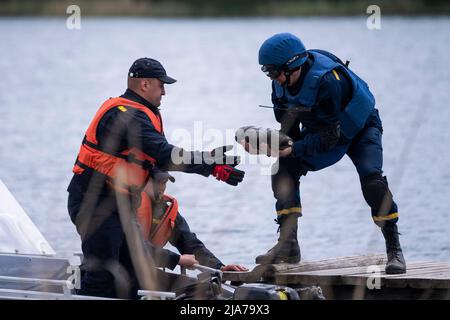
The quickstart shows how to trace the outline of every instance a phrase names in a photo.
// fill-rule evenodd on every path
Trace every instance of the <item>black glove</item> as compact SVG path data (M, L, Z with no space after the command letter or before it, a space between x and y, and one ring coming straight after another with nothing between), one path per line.
M233 167L240 163L240 157L238 156L231 156L225 155L225 152L229 151L234 147L231 145L227 145L225 146L218 147L209 152L203 152L203 159L206 164L228 165Z
M240 160L240 156L231 156L225 155L226 152L231 150L234 147L231 145L224 146L218 147L209 152L204 152L203 156L205 163L212 165L212 170L211 174L219 180L231 185L235 186L243 180L245 173L246 172L239 170L234 167L239 164Z
M212 173L213 176L217 178L217 180L223 181L230 185L237 186L238 183L242 182L243 178L244 178L245 172L235 168L235 167L227 165L221 164L219 164L214 166Z

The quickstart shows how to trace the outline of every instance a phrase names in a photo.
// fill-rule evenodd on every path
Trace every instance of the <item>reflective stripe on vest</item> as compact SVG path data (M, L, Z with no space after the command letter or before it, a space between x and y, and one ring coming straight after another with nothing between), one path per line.
M347 139L351 139L363 128L367 119L373 110L375 105L375 99L369 89L368 85L360 78L343 64L337 57L330 53L323 50L308 50L309 55L313 57L313 63L306 76L299 92L296 96L291 95L285 87L280 85L275 81L273 82L276 97L285 100L284 106L287 108L298 107L313 108L317 103L317 99L319 87L322 77L327 73L333 70L337 70L347 75L352 83L352 97L349 102L338 115L341 131Z
M145 192L141 192L141 204L137 211L137 220L140 225L142 235L144 239L148 239L154 246L163 247L167 243L171 236L173 228L175 227L175 222L178 211L178 203L176 199L168 195L163 195L165 202L166 200L167 207L158 224L154 226L153 231L151 232L153 224L153 215L152 202L149 196Z
M132 191L134 192L142 190L149 178L149 170L155 162L155 160L137 148L131 148L115 154L106 152L99 147L96 133L99 122L107 112L113 108L118 107L122 112L126 112L128 108L136 109L145 113L149 118L155 128L159 133L164 134L163 131L162 121L159 115L155 115L150 109L143 105L128 99L119 97L117 98L111 98L104 102L94 117L87 130L79 151L73 170L74 174L81 174L86 168L90 168L105 175L110 178L109 184L121 191Z

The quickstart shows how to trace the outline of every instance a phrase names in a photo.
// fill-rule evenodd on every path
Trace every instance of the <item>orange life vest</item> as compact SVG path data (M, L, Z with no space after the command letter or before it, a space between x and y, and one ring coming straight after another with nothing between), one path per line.
M74 174L81 174L86 168L90 168L105 175L111 179L106 182L120 191L136 192L140 192L148 181L150 175L149 171L155 163L155 159L149 156L137 148L130 148L114 154L106 152L99 147L96 133L98 125L105 113L113 108L118 108L123 112L127 112L130 107L144 112L149 118L155 128L159 133L164 134L163 129L162 120L159 114L157 115L144 105L125 98L118 97L116 98L111 98L104 102L94 117L87 130L79 151L76 162L73 168Z
M142 236L150 241L154 246L162 247L167 243L170 238L172 231L175 226L175 222L178 211L178 203L176 199L168 195L162 195L167 204L167 208L162 216L159 220L154 219L153 216L152 202L149 196L145 192L141 192L141 204L137 211L137 220L141 228ZM153 231L151 227L155 224Z

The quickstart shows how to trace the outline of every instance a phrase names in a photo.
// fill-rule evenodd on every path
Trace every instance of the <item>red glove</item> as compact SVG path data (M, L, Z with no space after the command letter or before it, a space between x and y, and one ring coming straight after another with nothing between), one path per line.
M245 173L244 171L239 170L234 167L222 164L223 165L215 165L212 174L218 180L226 182L228 184L235 186L243 180Z

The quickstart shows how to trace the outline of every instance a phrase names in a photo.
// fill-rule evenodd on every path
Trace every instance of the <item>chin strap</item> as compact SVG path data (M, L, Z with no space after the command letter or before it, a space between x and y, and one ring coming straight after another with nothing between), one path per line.
M287 70L286 72L285 70L286 84L285 82L286 86L288 86L290 85L292 71L291 70Z
M284 72L286 79L286 86L292 85L291 84L291 77L292 73L300 69L300 67L295 67L297 68L289 69L285 69Z

